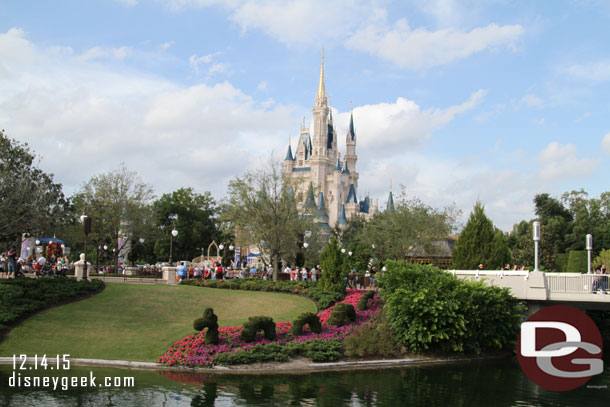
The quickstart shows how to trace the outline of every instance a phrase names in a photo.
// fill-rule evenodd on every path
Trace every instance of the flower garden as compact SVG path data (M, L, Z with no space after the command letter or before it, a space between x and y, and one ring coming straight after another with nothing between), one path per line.
M219 334L219 343L215 345L209 345L205 343L205 334L203 330L195 334L190 335L178 341L157 361L170 366L195 367L211 367L217 364L250 363L254 361L262 361L269 360L284 361L293 356L301 354L315 361L335 360L341 355L338 351L344 338L352 334L357 327L368 322L381 311L381 305L377 293L368 301L367 309L359 310L357 306L361 298L367 291L363 290L348 290L345 297L341 302L352 305L356 312L356 321L342 326L335 326L327 323L336 305L328 308L318 313L322 327L322 333L313 333L306 325L302 335L297 336L290 332L292 321L276 322L276 340L265 339L262 334L258 333L254 341L248 343L240 339L241 326L218 328Z

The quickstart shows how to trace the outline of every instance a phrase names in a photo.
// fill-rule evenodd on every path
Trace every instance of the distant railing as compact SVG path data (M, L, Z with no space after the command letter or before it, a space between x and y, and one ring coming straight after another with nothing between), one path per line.
M476 278L488 276L500 277L501 278L505 276L519 276L526 277L529 275L529 271L525 270L448 270L446 271L454 275L464 275L475 276Z
M573 273L545 273L545 277L547 281L547 287L549 292L566 293L592 293L609 291L610 285L610 275L583 274Z

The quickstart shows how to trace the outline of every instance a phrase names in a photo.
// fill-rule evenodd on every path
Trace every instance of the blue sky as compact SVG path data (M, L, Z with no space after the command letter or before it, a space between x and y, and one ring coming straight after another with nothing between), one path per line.
M272 151L280 158L284 156L290 136L295 143L303 117L310 121L318 81L321 47L325 49L326 92L330 95L342 150L352 101L358 144L359 196L367 192L384 206L391 181L395 192L403 185L409 197L416 197L437 208L454 202L466 217L478 198L495 224L508 232L514 223L533 217L533 196L544 191L556 195L583 187L592 197L609 190L610 118L610 49L607 44L610 4L603 1L557 1L549 2L420 0L404 1L126 0L54 1L8 1L0 2L0 125L10 136L29 143L42 157L39 167L54 174L69 195L96 173L113 170L123 161L161 194L187 185L223 197L228 180L267 161Z

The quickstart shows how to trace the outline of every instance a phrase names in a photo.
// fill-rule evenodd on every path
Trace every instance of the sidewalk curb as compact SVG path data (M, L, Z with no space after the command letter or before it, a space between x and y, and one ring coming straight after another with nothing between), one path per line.
M127 369L160 370L187 372L198 372L220 374L297 374L328 371L359 370L402 367L409 366L442 364L465 363L476 361L504 358L510 355L509 354L483 357L467 358L447 358L439 359L417 358L393 359L365 361L354 361L323 363L309 363L296 367L288 364L283 365L279 364L268 365L260 364L254 364L248 367L235 367L217 366L210 368L192 368L176 366L169 366L152 362L74 358L69 359L71 364L75 366L90 366L113 367ZM13 357L0 357L0 365L13 365ZM28 357L25 364L34 364L34 357ZM56 363L56 358L47 358L49 365ZM17 356L17 365L20 361Z

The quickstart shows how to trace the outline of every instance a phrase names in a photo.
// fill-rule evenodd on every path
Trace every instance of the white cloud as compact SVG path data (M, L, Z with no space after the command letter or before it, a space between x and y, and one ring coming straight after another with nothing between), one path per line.
M601 148L604 153L608 155L610 155L610 133L607 133L603 138L601 144Z
M257 86L257 91L262 92L266 92L268 89L268 85L267 81L263 80Z
M391 155L397 154L418 149L437 130L448 124L458 115L474 108L484 97L486 93L483 89L471 94L470 99L459 105L451 106L445 109L438 108L423 110L413 101L400 97L393 103L384 103L355 107L353 112L358 146L361 152L370 157L381 153ZM339 135L346 134L350 112L335 114ZM340 135L339 140L344 139Z
M537 156L540 167L537 177L542 180L547 181L556 181L568 178L577 178L586 175L594 170L597 167L599 160L590 158L578 158L578 148L573 144L562 145L556 142L551 142Z
M585 64L574 64L560 70L563 73L577 79L596 82L604 82L610 80L610 60L602 60Z
M171 191L183 186L192 186L199 190L212 190L215 195L224 195L228 179L240 173L261 155L265 156L285 140L286 129L292 127L292 109L274 104L260 104L228 82L210 86L203 84L185 87L146 73L120 69L102 59L88 60L72 54L65 48L45 48L28 41L19 29L0 34L0 64L7 74L0 77L0 128L5 128L9 136L28 142L42 158L41 168L55 174L55 180L62 183L68 195L94 174L113 169L123 162L140 173L145 180L154 185L158 193Z
M528 107L543 107L544 105L544 100L532 93L531 93L524 95L521 100L521 103Z
M404 18L397 21L393 26L388 23L385 13L381 13L367 26L358 30L346 41L346 46L353 49L367 52L393 62L399 66L411 69L422 69L447 64L470 56L476 53L499 47L505 47L514 48L517 41L525 32L521 25L504 25L490 24L484 27L475 28L468 32L452 29L445 29L434 31L430 31L424 28L412 29Z
M99 59L109 58L113 58L118 60L122 60L131 55L132 55L133 51L131 47L122 46L124 47L114 48L94 47L85 51L79 58L82 61L87 61Z

